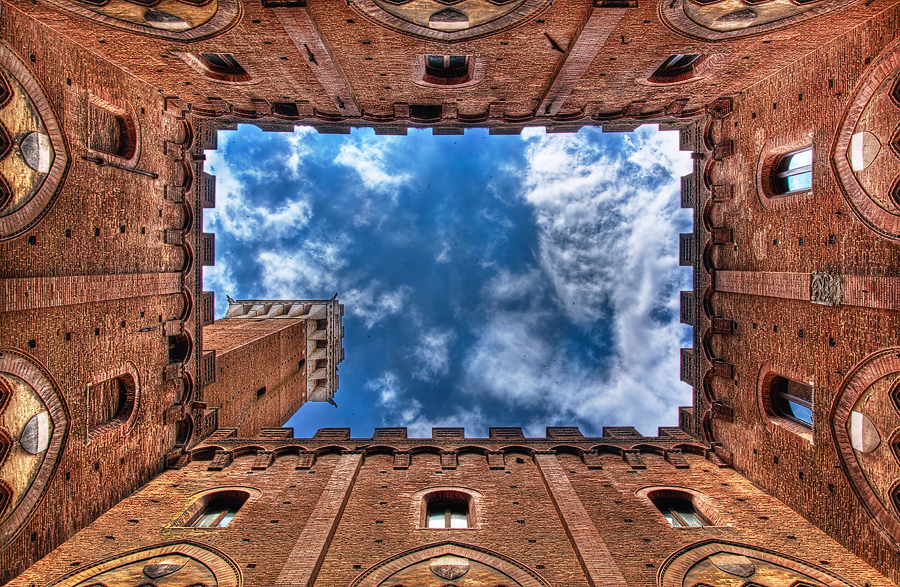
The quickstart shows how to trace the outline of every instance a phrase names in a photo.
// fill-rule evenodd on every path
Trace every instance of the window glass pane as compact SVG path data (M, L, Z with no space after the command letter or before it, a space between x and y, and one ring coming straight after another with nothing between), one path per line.
M788 191L796 191L810 189L811 187L811 173L808 172L788 177L787 182ZM793 159L797 158L795 156L790 163L793 165Z
M211 527L222 513L224 509L218 508L213 508L205 511L197 520L194 524L195 527Z
M428 67L439 69L443 69L443 55L427 55L427 63Z
M427 528L445 528L445 513L443 509L439 511L429 511L428 515L428 519Z
M465 56L459 55L451 55L449 59L449 68L454 69L461 68L465 66L466 59Z
M234 511L230 511L225 514L218 524L218 527L226 527L230 522L234 516L236 512Z
M796 418L806 423L811 426L812 424L812 413L810 409L790 400L787 400L791 414Z
M666 509L661 511L662 513L671 526L676 527L680 527L681 523L670 510Z
M467 528L467 515L463 512L455 512L451 512L451 528Z
M692 527L700 527L704 525L702 521L692 509L681 509L677 512L687 526Z
M791 157L787 168L790 169L798 169L796 168L807 166L812 164L812 149L808 149L796 153Z

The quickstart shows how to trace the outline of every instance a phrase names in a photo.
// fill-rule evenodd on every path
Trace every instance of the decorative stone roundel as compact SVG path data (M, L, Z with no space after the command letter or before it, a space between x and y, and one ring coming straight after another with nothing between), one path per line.
M674 0L662 0L659 9L664 23L677 32L693 38L710 41L723 40L762 33L796 24L845 6L858 0Z
M152 36L184 41L193 41L209 37L224 31L235 22L240 12L240 6L237 0L159 0L148 2L144 0L48 0L50 3L89 19L117 28Z
M548 6L551 0L351 0L351 5L369 19L395 30L431 40L453 42L489 34L512 27L534 16Z
M900 142L900 126L896 123L900 115L900 103L896 96L900 89L900 42L894 41L871 66L857 87L849 108L844 115L832 155L832 165L843 193L855 214L870 228L885 238L900 240Z
M68 424L67 414L56 386L42 367L29 357L10 349L0 349L0 546L17 534L40 500L55 470L62 450Z
M22 61L5 46L0 45L0 240L10 239L21 235L35 225L51 207L68 164L68 159L61 133L49 104L38 84Z
M99 585L153 585L157 587L180 587L188 585L210 587L241 587L242 581L236 564L223 553L208 546L185 541L158 545L148 548L117 555L83 569L73 571L51 583L55 587L87 587Z

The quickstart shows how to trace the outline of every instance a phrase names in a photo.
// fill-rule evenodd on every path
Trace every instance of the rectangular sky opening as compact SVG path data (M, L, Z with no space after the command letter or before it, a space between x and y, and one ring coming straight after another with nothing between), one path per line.
M350 427L362 437L381 426L409 426L409 435L430 437L431 426L466 426L468 436L487 435L488 426L522 426L527 435L543 436L545 425L579 425L585 434L600 435L602 426L633 425L646 434L677 422L677 406L691 403L691 388L679 381L679 347L691 345L691 329L678 323L678 291L691 288L691 270L678 266L678 234L692 231L691 211L680 209L680 177L692 171L690 155L678 150L678 133L644 126L631 133L605 133L593 126L568 134L545 134L543 129L526 129L521 135L491 136L486 129L470 129L462 135L439 136L426 129L410 129L407 136L376 136L371 129L355 129L348 135L323 135L306 126L289 133L266 133L251 125L239 125L236 131L219 131L218 150L207 152L206 170L216 175L216 208L206 212L204 231L216 233L216 265L205 268L203 289L216 291L217 316L224 314L226 294L238 299L330 299L336 292L344 306L345 350L335 408L327 404L307 404L287 423L302 437L321 427Z

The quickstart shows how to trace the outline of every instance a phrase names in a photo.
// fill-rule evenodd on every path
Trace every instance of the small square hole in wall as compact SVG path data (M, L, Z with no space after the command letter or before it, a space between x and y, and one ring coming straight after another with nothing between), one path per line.
M66 332L64 336L64 338L66 341L70 341L71 339L71 334L70 332Z
M65 229L65 233L64 233L66 238L71 238L71 229Z
M248 563L245 568L252 569L256 567L256 564L252 563Z
M805 334L803 329L800 329L798 332L798 337L801 338L805 338Z
M803 237L799 237L798 242L800 246L804 245L804 239Z
M528 543L536 543L536 540L530 539L529 538Z
M361 565L353 565L352 568L354 570L361 570Z
M94 331L95 336L99 336L100 334L100 330L99 328L95 328Z
M536 565L535 568L540 570L541 569L545 569L545 566L543 565Z
M828 244L835 244L836 240L836 238L834 234L830 234L828 238Z
M27 241L29 245L35 245L36 243L36 237L33 235L28 237L28 241Z
M36 346L36 341L32 339L33 340L29 340L28 343L29 348L35 348Z
M829 338L829 346L834 347L836 346L836 340L833 338Z
M773 326L773 331L777 333L778 331L778 326L776 325Z
M758 327L757 323L752 323L752 327L753 329L757 329Z
M94 228L94 236L96 237L100 235L100 229L98 228Z

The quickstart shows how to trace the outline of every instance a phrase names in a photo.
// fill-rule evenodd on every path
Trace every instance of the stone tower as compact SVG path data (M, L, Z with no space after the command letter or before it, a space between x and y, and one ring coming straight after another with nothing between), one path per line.
M225 317L203 328L204 352L215 352L215 379L205 387L204 399L208 409L217 409L217 428L235 428L240 437L254 437L264 428L281 427L307 401L331 401L338 386L337 366L343 359L341 318L344 307L336 301L284 300L270 301L249 300L230 303Z

